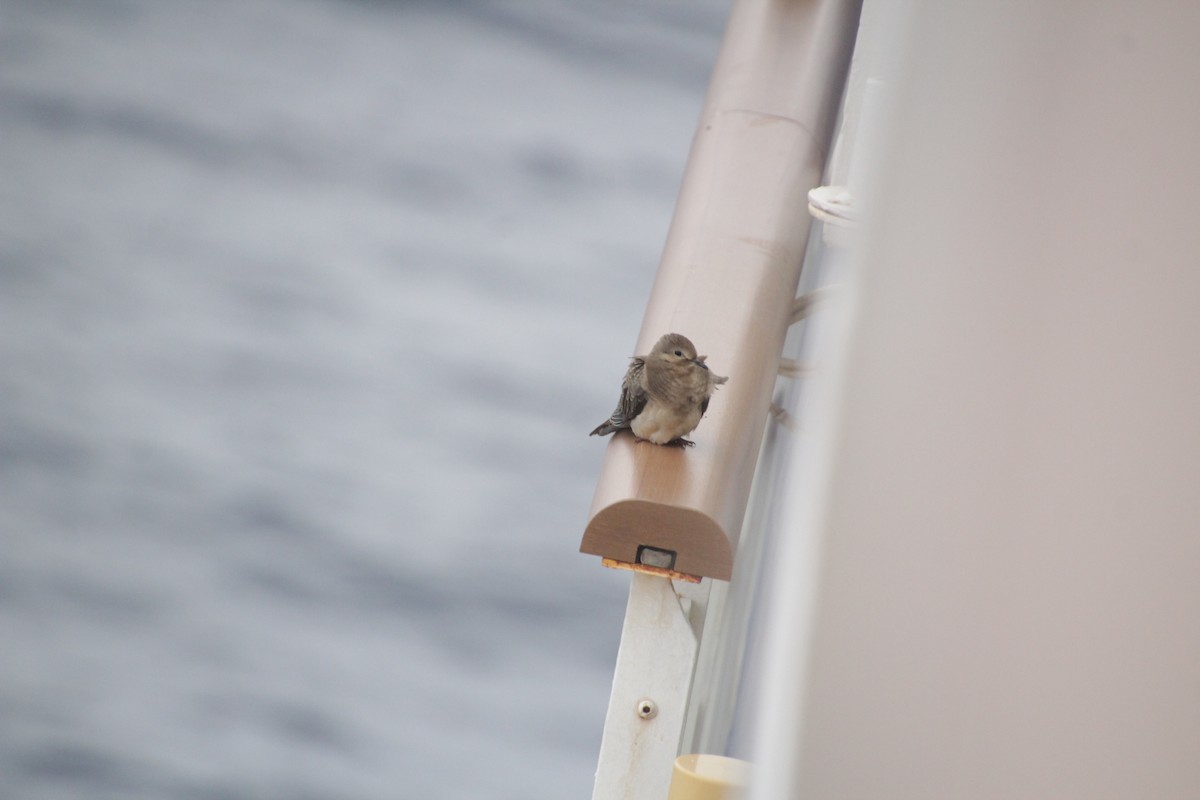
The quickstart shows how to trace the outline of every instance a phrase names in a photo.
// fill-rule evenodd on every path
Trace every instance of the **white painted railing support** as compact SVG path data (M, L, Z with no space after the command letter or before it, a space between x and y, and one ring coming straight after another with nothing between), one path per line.
M672 766L679 749L699 643L697 632L702 627L710 580L698 585L681 583L677 586L669 579L634 572L632 580L592 800L665 800L669 788Z

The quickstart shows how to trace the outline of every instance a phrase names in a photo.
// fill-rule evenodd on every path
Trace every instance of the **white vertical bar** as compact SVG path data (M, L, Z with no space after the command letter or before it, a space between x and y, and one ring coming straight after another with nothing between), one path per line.
M593 800L665 800L669 786L673 762L678 752L699 641L670 579L633 573L594 788Z

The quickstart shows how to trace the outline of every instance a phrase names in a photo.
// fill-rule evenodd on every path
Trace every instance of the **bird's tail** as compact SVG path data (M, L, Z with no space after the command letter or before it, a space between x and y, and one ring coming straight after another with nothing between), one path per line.
M590 435L595 436L605 436L613 433L620 429L616 426L610 420L603 423L595 428Z

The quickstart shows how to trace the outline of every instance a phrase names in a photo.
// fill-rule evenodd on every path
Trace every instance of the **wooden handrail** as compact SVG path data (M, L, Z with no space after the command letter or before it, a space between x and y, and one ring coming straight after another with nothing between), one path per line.
M607 449L580 551L627 563L636 563L642 546L674 552L673 571L729 580L808 237L807 192L820 183L861 8L858 0L741 0L731 17L693 144L676 209L635 351L644 355L662 333L679 332L691 339L715 372L730 378L714 395L706 417L691 436L697 446L685 450L636 441L628 432L616 434Z

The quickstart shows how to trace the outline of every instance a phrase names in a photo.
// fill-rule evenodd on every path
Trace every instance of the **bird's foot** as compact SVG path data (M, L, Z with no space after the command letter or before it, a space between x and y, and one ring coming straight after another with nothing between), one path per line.
M640 437L634 434L635 443L647 443L665 447L678 447L683 448L696 446L694 442L681 437L668 441L660 443L650 439Z

